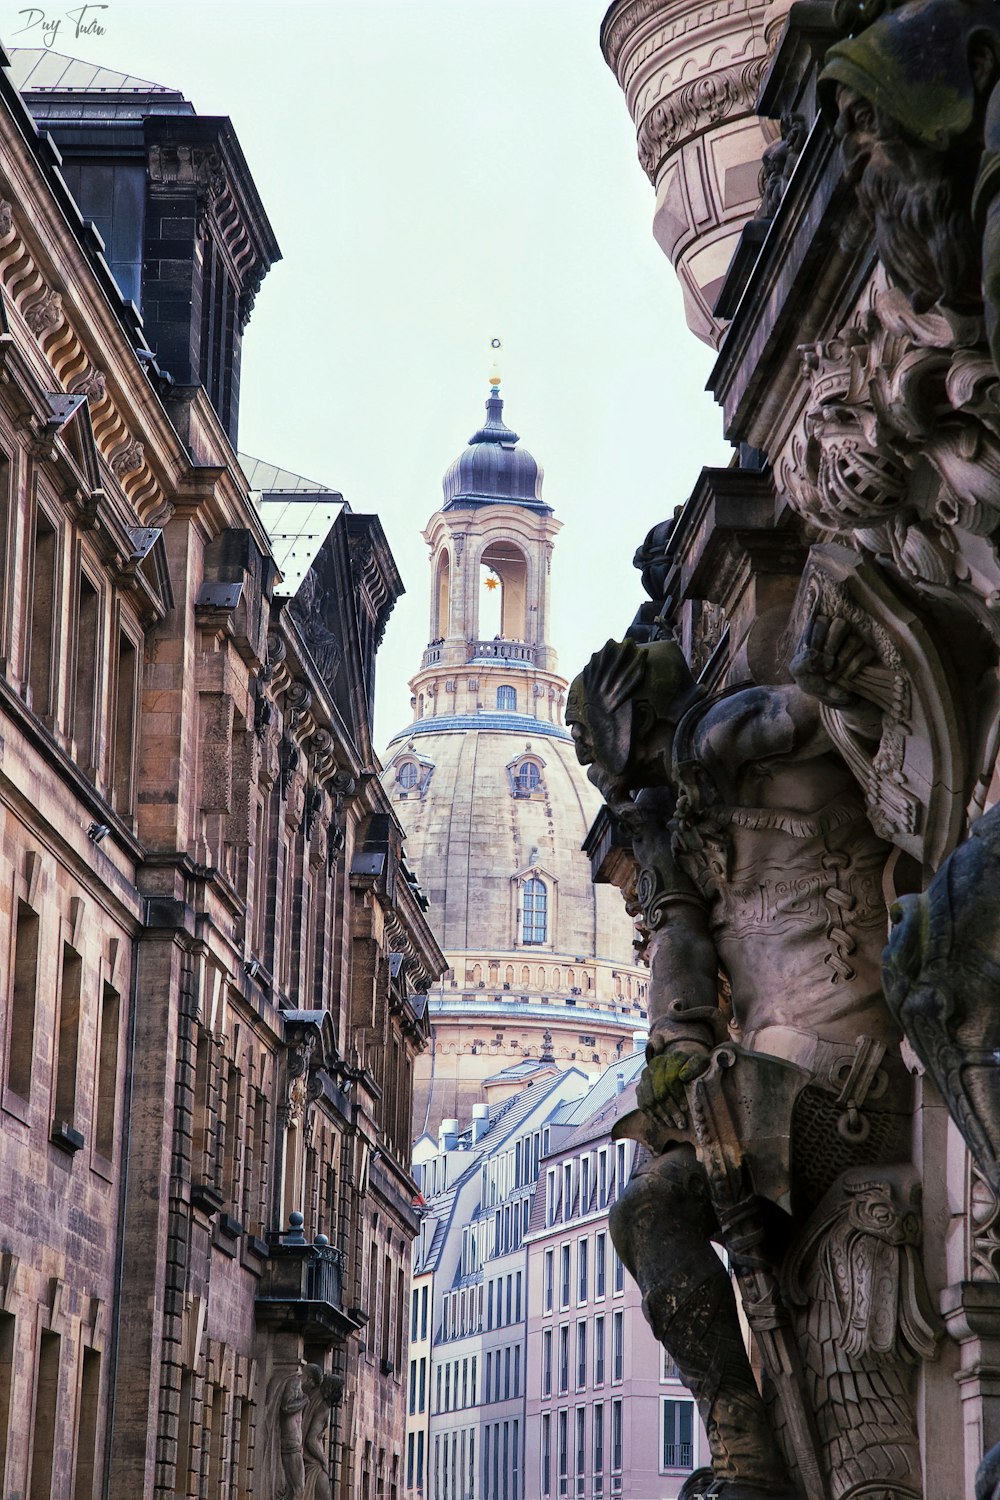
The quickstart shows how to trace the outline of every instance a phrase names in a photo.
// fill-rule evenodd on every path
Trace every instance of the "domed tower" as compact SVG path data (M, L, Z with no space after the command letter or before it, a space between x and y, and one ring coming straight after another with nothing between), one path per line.
M432 584L429 642L411 684L414 719L387 747L385 779L407 833L407 856L430 902L430 917L452 967L429 998L433 1042L416 1065L414 1121L416 1133L437 1129L443 1119L470 1117L473 1103L498 1101L549 1069L573 1065L595 1073L631 1048L646 1023L646 971L634 965L633 930L614 889L591 884L589 861L580 848L601 801L578 763L562 717L566 687L548 638L551 555L560 524L542 497L542 469L504 421L498 376L492 376L485 421L443 477L444 502L423 533L429 547Z

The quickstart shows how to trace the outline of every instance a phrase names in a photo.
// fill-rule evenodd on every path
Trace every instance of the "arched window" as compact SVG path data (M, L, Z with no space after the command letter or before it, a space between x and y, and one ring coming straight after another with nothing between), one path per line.
M405 761L399 766L397 778L399 785L405 789L410 789L418 783L419 773L416 763L412 761Z
M517 696L516 689L509 685L502 685L497 688L496 697L496 706L498 710L511 711L516 711L517 705Z
M529 793L537 790L540 785L541 779L539 768L534 762L526 761L518 768L516 775L516 789L523 793Z
M535 876L524 882L522 889L522 940L524 944L544 944L547 936L547 890L545 884Z

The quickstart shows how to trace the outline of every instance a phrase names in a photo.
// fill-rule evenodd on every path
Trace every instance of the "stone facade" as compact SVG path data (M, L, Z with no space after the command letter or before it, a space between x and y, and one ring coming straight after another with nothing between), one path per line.
M932 0L888 6L792 5L763 74L756 109L783 132L763 160L764 204L744 226L716 305L729 321L710 383L737 451L730 469L704 471L690 499L640 549L646 601L621 641L596 652L568 695L575 739L608 803L589 840L596 875L639 900L650 968L650 1048L635 1115L619 1131L643 1139L650 1155L611 1222L616 1241L643 1293L652 1324L699 1399L713 1460L683 1493L824 1500L1000 1494L996 1389L998 1149L993 978L998 923L996 394L998 389L997 112L1000 38L994 6ZM708 1255L712 1236L726 1245L754 1341L756 1379L742 1353L736 1309ZM684 5L614 5L605 22L628 47L651 15L682 26ZM730 50L746 44L742 18L716 6L689 28L692 57L731 23ZM673 47L648 33L648 76L673 66ZM674 150L702 149L683 123Z
M385 785L407 833L410 853L449 961L449 970L430 996L431 1044L417 1069L415 1132L436 1131L443 1120L468 1116L474 1104L503 1086L488 1081L521 1061L527 1074L549 1059L595 1072L631 1046L632 1033L645 1025L645 972L635 963L633 927L611 891L593 888L581 846L599 801L580 770L562 718L566 685L548 639L551 553L560 524L542 497L542 471L502 420L503 404L495 390L487 405L487 421L444 476L445 505L428 523L432 595L428 645L412 684L414 719L387 747ZM488 630L482 624L492 603L494 619Z
M401 584L376 516L357 516L320 485L288 506L280 474L255 465L252 489L226 433L235 431L234 378L215 386L184 366L165 379L132 299L124 300L56 162L6 74L0 80L0 544L4 561L0 627L0 973L0 1195L0 1488L6 1497L279 1496L299 1472L312 1494L388 1498L399 1481L405 1415L402 1370L415 1187L409 1172L411 1072L427 1036L424 995L445 965L402 853L402 832L378 779L369 733L375 650ZM189 229L202 267L225 199L227 233L240 223L243 246L278 253L228 122L213 121L209 211ZM88 114L71 70L64 100L47 95L46 108ZM178 149L170 182L196 158ZM119 119L142 107L126 88ZM86 128L100 132L107 90ZM224 306L234 285L212 283Z

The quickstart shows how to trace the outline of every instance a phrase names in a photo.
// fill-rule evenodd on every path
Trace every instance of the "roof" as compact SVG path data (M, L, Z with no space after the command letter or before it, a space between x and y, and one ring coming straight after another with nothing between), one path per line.
M581 1147L593 1140L607 1138L618 1119L636 1108L636 1091L639 1077L645 1064L645 1054L641 1051L637 1051L609 1066L586 1095L569 1109L560 1123L576 1127L553 1148L552 1155L561 1154ZM625 1085L619 1093L619 1079Z
M428 1201L425 1213L435 1220L434 1232L420 1268L420 1274L436 1269L452 1223L458 1191L478 1172L484 1157L492 1154L517 1130L546 1097L574 1075L583 1080L584 1076L579 1069L572 1068L530 1084L518 1094L505 1101L491 1118L488 1128L476 1143L468 1146L466 1167L448 1188Z
M283 579L275 588L275 595L286 597L294 596L315 560L333 525L346 508L343 497L331 488L241 453L239 459L262 522L269 535L275 559Z
M572 737L568 730L559 725L514 712L483 711L475 714L459 715L435 715L424 720L418 720L395 734L389 742L390 747L401 741L417 735L443 733L464 733L468 730L508 731L522 737L526 734L539 735L570 741Z
M21 93L128 94L143 98L147 105L147 112L194 113L193 107L179 90L123 72L56 52L48 48L19 47L8 49L11 81Z
M506 426L502 418L503 402L495 388L486 403L486 422L471 437L468 445L449 467L443 479L445 509L500 503L520 505L539 511L549 511L542 498L543 469L526 449L518 448L519 435Z

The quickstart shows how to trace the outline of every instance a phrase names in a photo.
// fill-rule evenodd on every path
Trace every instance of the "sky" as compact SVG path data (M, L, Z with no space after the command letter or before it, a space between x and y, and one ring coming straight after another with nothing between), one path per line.
M87 8L77 35L79 3L0 1L0 36L6 46L43 46L180 89L201 114L230 115L284 257L263 282L246 335L241 390L240 449L340 490L356 512L379 514L407 589L390 620L377 667L376 742L380 747L410 720L408 686L429 634L429 567L421 530L440 503L442 474L481 422L496 337L506 418L545 469L543 495L563 524L552 569L552 642L569 678L609 636L621 636L642 594L631 556L648 529L687 497L702 465L728 462L719 412L704 388L714 357L687 329L673 269L652 238L653 191L636 160L634 126L597 41L606 0L115 0Z

